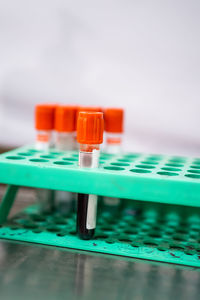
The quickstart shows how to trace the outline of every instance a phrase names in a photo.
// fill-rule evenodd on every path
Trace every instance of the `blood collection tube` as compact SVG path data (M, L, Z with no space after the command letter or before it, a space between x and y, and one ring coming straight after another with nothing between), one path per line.
M55 147L59 150L65 150L63 151L70 150L74 150L75 146L74 147L75 127L76 107L72 106L61 106L61 105L56 108L55 119L55 132L56 130Z
M100 145L103 141L103 133L104 127L103 112L79 112L79 115L77 125L77 140L80 145L79 158L79 166L82 168L98 168L99 163ZM81 239L91 239L94 235L96 224L97 200L98 196L90 194L78 194L77 220L77 233Z
M106 108L104 112L105 123L106 141L106 149L105 149L107 153L117 154L121 152L122 150L122 140L123 128L124 110L120 108Z
M36 141L35 146L37 150L47 150L51 148L53 141L54 120L56 105L57 104L37 104L35 108L35 119L36 137Z

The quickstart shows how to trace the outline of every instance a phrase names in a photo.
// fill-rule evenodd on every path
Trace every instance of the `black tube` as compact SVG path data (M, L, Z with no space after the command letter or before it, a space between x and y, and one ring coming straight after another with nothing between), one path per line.
M78 194L78 198L77 213L77 233L80 238L86 240L92 239L94 235L95 231L95 227L94 229L87 229L86 227L87 221L88 205L88 201L89 195L87 194Z

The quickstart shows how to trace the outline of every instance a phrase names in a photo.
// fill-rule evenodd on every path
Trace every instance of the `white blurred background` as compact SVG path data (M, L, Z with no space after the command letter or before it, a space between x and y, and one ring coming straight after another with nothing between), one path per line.
M103 0L99 1L91 0L36 0L32 1L24 0L0 0L0 145L7 146L15 146L34 142L33 110L36 103L41 102L58 102L85 105L117 106L126 108L125 133L125 146L126 150L200 156L200 99L200 0L194 0Z

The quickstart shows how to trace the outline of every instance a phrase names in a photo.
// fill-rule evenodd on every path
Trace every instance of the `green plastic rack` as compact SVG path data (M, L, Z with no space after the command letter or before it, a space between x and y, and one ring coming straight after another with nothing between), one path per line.
M0 238L44 244L130 257L140 258L199 267L200 261L200 158L178 157L132 153L118 155L102 154L100 160L100 169L79 169L78 164L78 152L65 152L52 151L44 153L27 146L0 155L0 183L8 184L8 188L0 207ZM96 233L94 239L89 241L80 240L76 235L75 228L76 215L73 211L70 215L62 216L57 213L47 214L41 214L36 206L30 207L8 221L7 217L14 201L17 190L21 186L69 191L77 193L87 193L121 198L126 205L116 213L111 213L104 208L99 208ZM135 209L135 214L129 213L128 205Z

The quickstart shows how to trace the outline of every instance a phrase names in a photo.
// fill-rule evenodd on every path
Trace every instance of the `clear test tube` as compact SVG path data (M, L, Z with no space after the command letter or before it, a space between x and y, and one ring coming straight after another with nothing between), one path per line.
M105 127L106 137L106 141L105 152L112 154L120 154L122 151L122 142L123 130L124 110L121 108L108 108L104 110ZM107 207L107 209L113 212L117 209L120 203L121 202L119 198L105 197L103 197L103 202Z
M121 152L122 150L122 144L123 130L124 110L121 108L106 108L104 112L105 123L106 141L106 147L105 151L108 153L117 154Z
M77 140L80 145L79 160L79 166L82 168L98 168L99 164L100 145L103 141L103 132L104 126L103 113L99 112L80 112L79 114L77 126ZM78 194L77 220L77 230L78 236L82 239L91 239L94 235L96 224L97 203L98 195Z
M35 148L38 150L46 151L50 149L53 143L54 118L55 114L56 104L39 104L35 106L35 123L36 135Z
M75 124L76 110L77 110L75 106L60 105L56 108L55 119L55 146L57 150L62 151L67 151L74 150L75 148L75 140L74 142L75 134ZM74 210L75 210L75 194L71 192L65 191L55 191L55 207L56 211L64 215L66 215L70 212Z
M36 134L35 149L43 151L47 151L52 147L53 141L54 119L55 114L56 104L38 104L35 108L35 124ZM36 192L36 196L40 211L43 212L49 212L53 210L54 208L54 192L53 190L41 189L37 189Z

